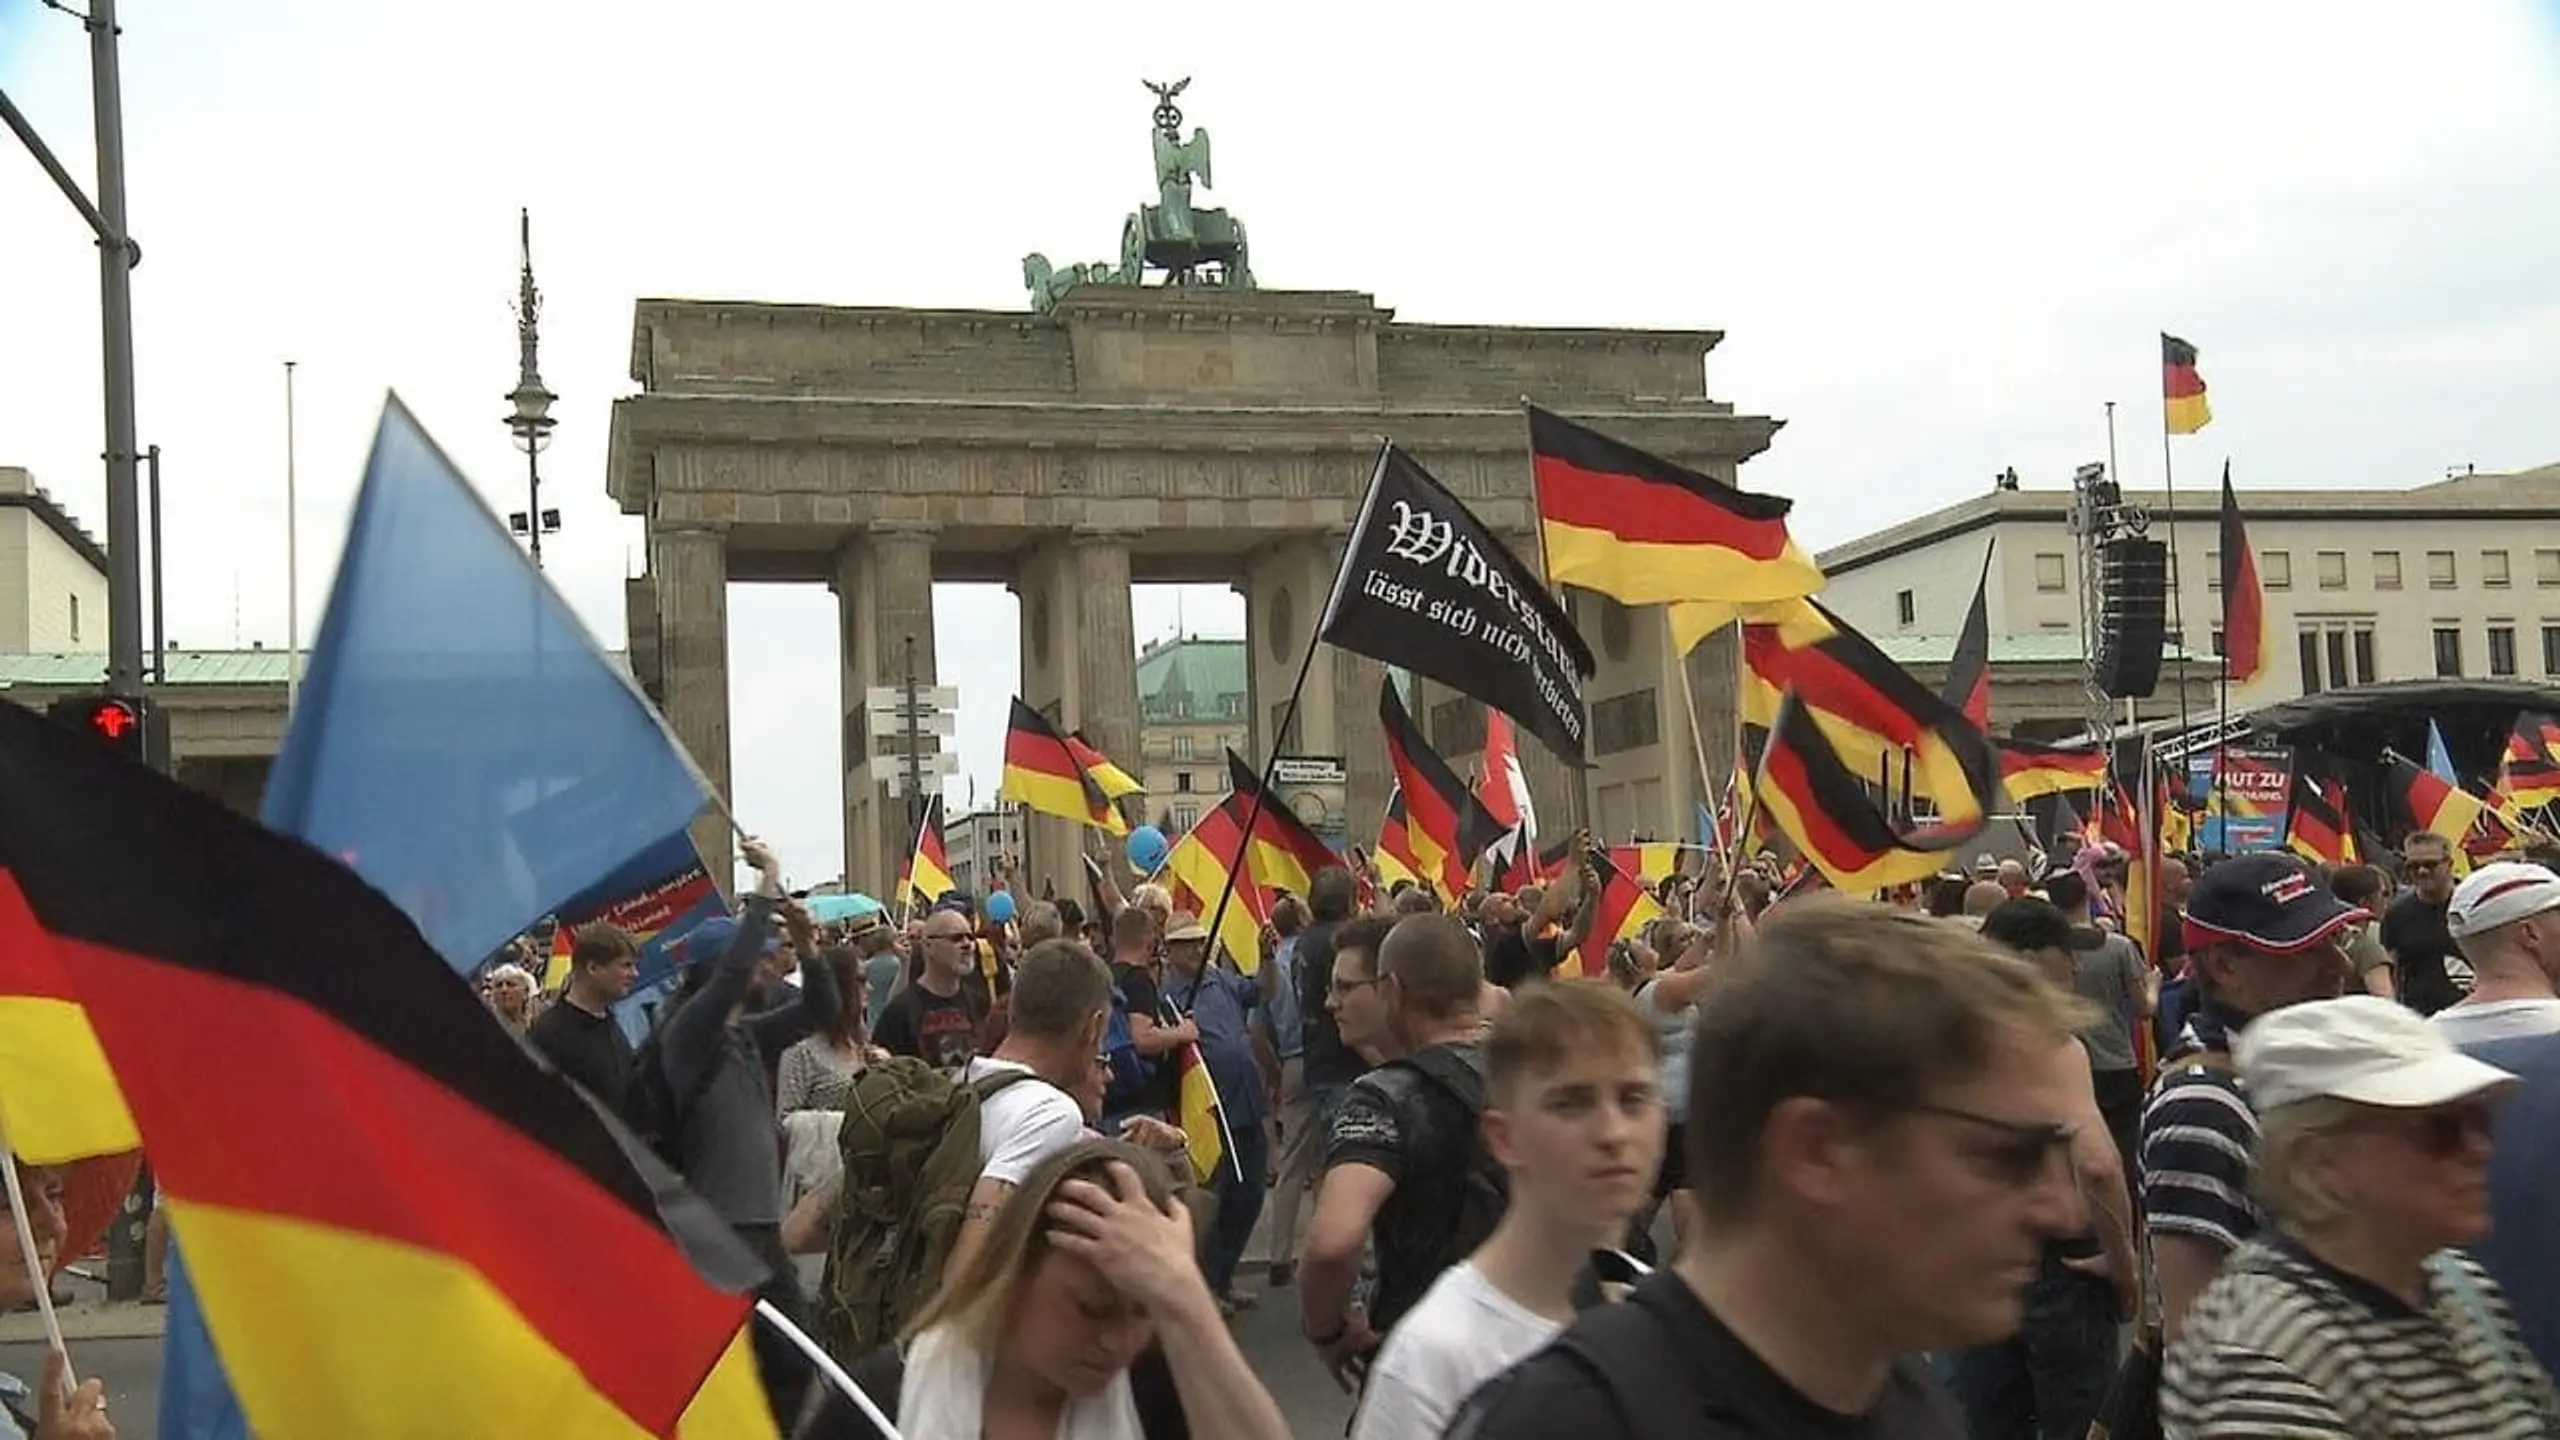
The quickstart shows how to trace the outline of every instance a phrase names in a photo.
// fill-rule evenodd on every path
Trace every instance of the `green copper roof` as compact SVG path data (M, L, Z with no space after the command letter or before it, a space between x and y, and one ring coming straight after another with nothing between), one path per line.
M1242 717L1246 691L1246 642L1240 639L1185 638L1151 643L1141 654L1136 668L1141 720L1145 723L1188 720L1215 721Z
M287 679L287 654L280 650L170 650L166 652L167 686L283 686ZM0 653L0 688L79 689L103 685L107 659L102 652L52 652L48 653ZM627 672L627 658L622 652L609 652L608 659L616 668Z

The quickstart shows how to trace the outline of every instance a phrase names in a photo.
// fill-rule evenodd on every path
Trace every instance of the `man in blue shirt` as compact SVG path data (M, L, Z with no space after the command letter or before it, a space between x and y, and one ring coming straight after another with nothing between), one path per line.
M1263 1125L1269 1081L1257 1059L1249 1020L1259 998L1255 984L1232 970L1209 963L1210 934L1195 915L1176 913L1168 922L1164 936L1165 971L1159 994L1170 1024L1188 1018L1197 1028L1199 1056L1217 1090L1225 1124L1226 1162L1207 1183L1216 1208L1203 1259L1203 1272L1213 1292L1230 1311L1242 1302L1233 1291L1233 1277L1264 1204L1268 1149Z

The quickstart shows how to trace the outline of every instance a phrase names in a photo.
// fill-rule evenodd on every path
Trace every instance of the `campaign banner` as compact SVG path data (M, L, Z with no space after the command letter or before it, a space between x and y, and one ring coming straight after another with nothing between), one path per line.
M647 850L606 881L561 907L557 915L552 958L545 977L547 990L565 983L575 931L597 922L611 923L629 932L639 944L639 974L631 992L616 1008L616 1018L635 1043L647 1033L656 1010L677 987L677 946L702 921L725 912L725 903L686 832L679 832Z
M2203 811L2195 841L2204 851L2231 854L2283 848L2294 764L2293 747L2263 743L2224 746L2189 756L2189 799Z

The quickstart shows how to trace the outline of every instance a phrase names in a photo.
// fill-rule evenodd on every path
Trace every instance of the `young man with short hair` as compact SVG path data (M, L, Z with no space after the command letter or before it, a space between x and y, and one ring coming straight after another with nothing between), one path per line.
M1516 997L1485 1043L1488 1105L1482 1118L1484 1143L1509 1176L1509 1205L1491 1237L1463 1262L1445 1271L1393 1331L1371 1369L1352 1432L1353 1440L1391 1440L1440 1434L1448 1419L1481 1383L1548 1342L1573 1319L1572 1282L1592 1251L1612 1245L1648 1199L1663 1143L1658 1029L1619 988L1599 982L1533 986Z
M1485 1099L1480 1013L1483 967L1474 938L1453 917L1430 915L1399 918L1378 946L1374 981L1345 975L1349 955L1336 959L1335 986L1374 990L1399 1057L1356 1080L1334 1118L1299 1278L1303 1332L1347 1389L1351 1374L1444 1270L1481 1245L1499 1219L1500 1197L1480 1195L1476 1180L1487 1179L1479 1130ZM1378 1288L1364 1314L1350 1304L1364 1246L1375 1242Z
M2473 973L2449 931L2447 911L2455 886L2452 843L2444 836L2422 831L2406 837L2401 847L2408 888L2393 900L2381 918L2377 936L2391 959L2400 1000L2422 1015L2432 1015L2462 999L2472 989Z
M578 1083L613 1113L622 1114L634 1064L634 1049L611 1009L630 992L637 978L638 944L628 930L598 921L578 930L573 940L570 975L560 1002L547 1006L528 1028L527 1039L565 1076Z
M1688 1129L1695 1225L1674 1266L1639 1283L1627 1302L1594 1310L1478 1394L1446 1432L1457 1440L1614 1440L1648 1434L1727 1437L1869 1436L1897 1440L1963 1440L1964 1422L1916 1358L2012 1334L2045 1241L2078 1230L2084 1218L2068 1163L2074 1108L2050 1061L2074 1030L2081 1009L2030 966L1959 927L1869 902L1809 894L1774 910L1736 973L1703 997L1692 1051Z

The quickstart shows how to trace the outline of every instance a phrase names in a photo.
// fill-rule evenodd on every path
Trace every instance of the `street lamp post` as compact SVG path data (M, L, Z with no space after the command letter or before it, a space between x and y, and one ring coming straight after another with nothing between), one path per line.
M531 264L529 210L520 211L520 289L517 306L520 353L520 383L508 397L514 407L505 422L527 457L528 509L509 515L510 530L527 538L533 563L541 568L543 536L560 530L560 511L542 507L539 456L555 423L549 412L557 397L543 385L538 368L538 318L541 299Z

